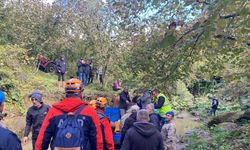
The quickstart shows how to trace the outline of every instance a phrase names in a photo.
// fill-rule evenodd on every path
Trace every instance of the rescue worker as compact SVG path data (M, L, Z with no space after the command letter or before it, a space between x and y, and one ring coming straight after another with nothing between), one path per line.
M100 122L97 114L95 110L90 106L88 106L86 102L82 100L82 94L83 88L82 83L79 79L73 78L66 82L65 90L66 98L59 102L53 105L51 109L48 112L47 116L46 116L39 133L38 138L36 142L35 149L38 150L47 150L50 144L52 150L56 149L55 148L55 144L54 142L58 131L60 126L66 118L65 117L65 113L69 114L68 115L77 113L78 122L81 122L81 132L83 136L81 142L81 150L103 150L102 134L100 126ZM79 113L78 115L78 111L80 111ZM71 138L70 137L65 138Z
M167 98L163 93L159 93L161 92L157 89L155 89L152 91L152 95L155 101L154 106L155 109L157 109L157 112L161 117L162 126L165 122L165 116L166 112L172 111L172 107Z
M163 126L161 132L163 139L164 146L164 150L176 150L176 126L174 122L173 123L174 113L173 111L170 111L166 113L166 122Z
M18 138L16 134L9 130L10 129L5 128L5 126L1 121L5 115L3 113L5 97L5 94L0 89L0 150L22 150L21 142Z
M103 144L104 150L114 150L114 145L112 129L111 127L110 120L105 116L104 111L104 110L107 105L107 99L103 97L99 97L98 99L97 97L96 104L96 110L101 123L101 126L103 138Z
M35 143L40 130L42 124L45 117L47 113L50 108L50 106L43 103L41 91L35 90L29 95L31 102L32 100L33 105L28 109L26 117L26 127L25 127L23 140L24 144L27 144L28 142L28 136L30 132L30 131L32 127L32 144L33 150L35 149Z

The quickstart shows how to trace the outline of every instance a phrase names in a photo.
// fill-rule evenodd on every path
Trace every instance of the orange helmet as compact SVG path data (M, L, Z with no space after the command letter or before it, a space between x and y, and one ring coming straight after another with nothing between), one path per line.
M91 100L89 103L89 105L95 109L96 109L96 100Z
M66 81L65 90L66 93L80 93L82 90L82 84L81 80L74 78L71 79Z
M104 108L107 104L107 99L103 97L99 97L98 99L97 97L96 104L96 105L102 108Z

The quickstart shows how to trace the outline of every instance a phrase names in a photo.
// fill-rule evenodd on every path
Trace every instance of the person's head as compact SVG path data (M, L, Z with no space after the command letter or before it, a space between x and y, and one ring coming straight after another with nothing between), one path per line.
M76 78L72 78L72 79L67 80L65 85L65 89L66 97L75 97L82 98L83 86L81 80L80 80Z
M128 88L129 90L128 86L125 86L124 91L126 93L128 93Z
M144 109L142 109L138 111L137 114L137 121L140 122L149 122L150 118L149 117L149 113Z
M217 99L217 97L218 96L214 95L212 96L212 100L215 99Z
M5 93L4 95L3 91L0 90L0 113L2 113L4 109Z
M152 91L152 95L154 98L157 97L160 92L159 89L155 89Z
M63 61L64 60L64 56L62 56L59 58Z
M29 97L33 104L33 106L38 107L40 107L43 102L43 98L42 100L43 96L39 90L34 90L29 96Z
M91 100L89 103L89 105L95 109L96 109L96 100Z
M154 112L154 104L150 103L151 104L147 104L146 107L147 112L150 114Z
M132 105L130 109L131 113L138 112L139 108L140 109L138 105L133 105L133 107Z
M174 116L174 112L172 111L170 111L166 113L166 122L171 122L169 121L173 120Z
M102 109L103 109L107 106L107 102L108 102L106 98L102 97L98 97L96 100L96 107Z

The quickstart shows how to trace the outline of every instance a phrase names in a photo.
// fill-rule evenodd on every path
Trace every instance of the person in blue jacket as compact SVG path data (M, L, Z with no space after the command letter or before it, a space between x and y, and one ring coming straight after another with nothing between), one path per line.
M16 135L16 134L11 131L3 126L4 125L0 124L0 150L22 150L21 142ZM3 109L4 107L5 96L3 92L3 91L0 90L0 115L2 116ZM2 119L2 117L1 118L0 116L0 122Z

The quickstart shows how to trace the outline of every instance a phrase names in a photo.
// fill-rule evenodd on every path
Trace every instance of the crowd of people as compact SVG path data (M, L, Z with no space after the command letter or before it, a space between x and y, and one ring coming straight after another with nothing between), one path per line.
M50 148L59 150L65 148L70 148L96 150L115 150L112 127L108 117L106 117L104 111L108 104L108 100L103 97L97 97L91 104L82 100L83 92L83 86L82 81L76 78L71 78L65 82L65 96L66 98L57 103L53 104L51 107L43 102L43 95L40 91L36 90L31 93L29 97L33 105L28 109L26 117L26 126L24 130L23 143L26 144L29 142L29 133L32 132L32 138L31 138L33 149L38 150L44 150ZM166 123L169 124L172 118L168 115L174 116L172 111L166 112L163 117L154 112L154 105L151 103L147 104L145 108L141 108L136 104L130 107L129 103L131 102L128 92L128 87L125 87L119 96L119 107L121 116L124 121L121 132L122 136L121 143L121 149L124 150L142 149L144 148L150 150L156 149L157 150L163 149L166 141L174 143L174 140L169 140L168 131L170 129L175 130L174 122L168 126L163 125ZM0 134L0 149L17 150L22 149L21 142L15 134L9 130L1 123L0 129L3 130ZM5 97L4 93L1 91L0 93L1 115L3 110ZM165 118L165 123L161 125L161 118ZM159 109L163 109L166 105L162 105ZM174 137L175 131L173 131L171 136ZM161 95L157 97L157 99L161 99ZM161 129L162 131L165 135L161 135ZM167 104L164 101L160 103ZM10 142L14 144L6 144ZM128 110L129 107L132 110ZM5 144L2 144L4 140Z
M96 76L96 80L99 81L100 84L103 84L103 71L102 67L93 67L92 62L92 60L85 60L82 58L81 57L79 61L78 59L76 66L77 66L77 73L76 71L77 78L81 80L83 84L83 88L84 87L90 84L93 84L94 78L94 76ZM67 72L67 65L64 56L61 56L56 62L56 72L58 76L58 87L65 87L65 75Z
M66 148L74 150L115 150L113 135L114 131L121 133L120 145L122 150L135 150L139 149L150 150L176 150L176 128L174 120L174 113L170 102L166 96L157 89L151 91L139 90L134 91L134 96L131 100L129 93L129 87L125 86L121 92L112 97L113 107L119 109L121 119L115 123L115 128L104 112L109 103L107 98L103 97L95 97L93 101L88 102L83 100L83 93L84 85L88 76L82 70L77 74L83 77L75 78L71 78L65 82L65 98L51 106L44 103L43 99L43 95L40 91L36 90L31 93L29 97L33 105L28 110L26 116L26 124L23 136L23 143L26 144L29 142L29 133L32 132L31 142L34 150L47 150L49 147L53 150L61 150ZM22 150L21 142L16 135L16 134L6 128L6 126L2 123L5 97L4 92L0 90L0 149L17 150ZM214 114L218 106L218 100L213 97L210 114ZM61 69L60 79L64 79L64 75L67 69ZM81 59L78 66L82 67L85 62ZM61 64L65 64L63 58L61 58ZM118 80L120 85L121 80Z

